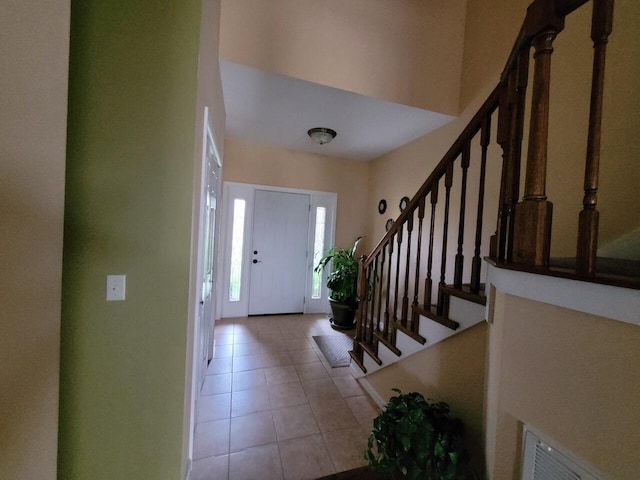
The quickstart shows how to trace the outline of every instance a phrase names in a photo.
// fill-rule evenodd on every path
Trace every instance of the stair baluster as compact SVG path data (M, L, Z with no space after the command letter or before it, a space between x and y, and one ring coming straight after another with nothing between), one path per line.
M365 313L367 320L367 332L366 341L369 345L373 346L374 342L373 332L374 328L374 322L373 315L369 313L369 307L372 306L370 295L369 287L372 277L373 264L369 264L367 271L367 284L365 287L365 292L366 298L365 305ZM373 308L370 309L373 310Z
M424 298L424 302L423 304L425 309L429 309L432 302L432 291L433 283L432 279L433 261L433 254L435 226L435 215L438 198L438 182L435 182L431 189L430 196L431 212L430 219L429 242L427 269L427 276L425 280Z
M400 256L402 241L402 236L403 230L402 225L394 225L397 229L397 237L396 235L397 242L396 265L395 283L394 290L393 315L393 319L394 323L397 323L398 318L397 314L398 310L398 296L399 290L400 268L401 262Z
M408 311L409 301L408 297L410 269L411 255L411 240L413 228L414 210L408 211L407 224L407 233L406 252L405 257L406 261L404 273L405 273L402 303L401 320L401 324L406 327L408 319Z
M368 288L371 293L370 294L371 313L372 319L372 327L373 325L372 331L375 332L379 331L380 327L379 321L380 317L378 314L376 317L376 306L379 302L375 301L379 298L379 295L376 295L376 288L380 288L378 280L379 254L375 256L373 271L373 277L369 279L369 283Z
M462 176L458 232L457 253L455 257L454 278L454 287L460 289L462 286L462 279L464 264L464 258L463 251L465 218L467 178L469 165L470 165L470 140L468 139L463 145L461 163L462 172Z
M437 309L438 315L442 316L444 312L445 308L444 304L445 300L444 296L441 290L446 284L445 280L446 272L447 248L450 202L450 196L453 179L453 162L449 162L446 167L445 180L445 201L444 214L443 235L442 244L441 267L438 296Z
M383 281L384 275L384 268L386 259L385 256L385 248L382 248L380 255L380 271L379 276L376 277L375 281L379 286L378 304L377 329L378 332L382 331L381 324L384 320L384 317L382 307L382 300L384 289Z
M482 122L481 133L481 162L476 222L475 241L474 256L472 260L471 279L470 286L473 293L479 293L480 289L481 259L480 255L481 251L481 247L483 220L486 168L487 156L487 149L490 141L491 115L487 115Z
M579 215L579 221L577 251L577 272L582 275L593 276L596 270L596 259L599 217L599 213L597 209L597 199L600 153L602 115L606 49L608 38L612 31L613 11L613 0L594 0L592 19L591 37L594 44L594 52L588 138L584 185L583 209Z
M418 300L420 280L421 253L422 239L423 222L425 211L425 203L426 201L425 196L420 196L418 210L418 230L417 245L415 269L414 290L413 302L412 305L414 308L418 306ZM411 324L411 330L416 334L418 330L419 315L412 309Z
M384 330L384 335L387 340L391 342L390 320L391 318L389 310L390 303L391 287L391 278L392 266L393 250L394 244L393 237L391 237L387 245L389 251L388 256L387 283L387 294L385 298Z

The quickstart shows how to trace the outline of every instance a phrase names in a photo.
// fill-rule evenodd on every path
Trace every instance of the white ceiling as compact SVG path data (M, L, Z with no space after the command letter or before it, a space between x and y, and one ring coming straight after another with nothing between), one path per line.
M221 61L222 82L227 117L226 132L228 136L249 142L279 146L283 148L364 161L371 160L410 142L451 121L454 117L394 103L268 72L226 61ZM333 128L338 134L330 144L318 145L308 137L307 130L316 127Z

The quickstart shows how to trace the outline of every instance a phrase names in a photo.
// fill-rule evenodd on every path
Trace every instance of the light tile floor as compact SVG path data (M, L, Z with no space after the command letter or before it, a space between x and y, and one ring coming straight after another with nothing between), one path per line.
M192 480L289 480L312 479L366 465L363 455L373 420L380 410L350 373L349 367L331 368L311 337L315 335L342 335L332 329L325 315L287 315L228 319L217 322L215 330L215 359L210 363L199 402L194 449Z

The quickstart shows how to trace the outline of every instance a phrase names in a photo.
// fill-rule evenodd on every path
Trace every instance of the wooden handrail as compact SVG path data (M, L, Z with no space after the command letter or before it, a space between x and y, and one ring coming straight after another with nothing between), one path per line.
M405 209L367 257L365 264L369 264L391 237L395 234L405 222L410 212L412 212L419 206L420 198L425 197L429 194L434 183L444 175L446 171L447 165L456 159L466 139L471 137L480 130L484 118L494 112L498 106L498 100L503 89L503 85L497 85L468 124L414 196L410 201Z
M590 0L555 0L556 6L556 10L559 15L566 16L570 14L588 2Z

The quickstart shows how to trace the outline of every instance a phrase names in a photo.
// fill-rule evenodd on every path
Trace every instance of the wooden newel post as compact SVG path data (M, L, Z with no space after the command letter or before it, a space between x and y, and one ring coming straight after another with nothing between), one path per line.
M584 185L583 209L580 213L579 220L577 251L577 272L582 275L593 276L596 270L597 239L598 235L599 213L596 208L597 204L601 133L606 47L612 28L613 8L614 0L594 0L593 7L591 37L594 44L594 53L589 125Z
M534 70L530 130L524 194L521 202L516 205L515 213L513 261L531 266L548 267L550 250L553 204L547 200L546 191L547 150L548 136L551 58L553 41L564 26L564 18L556 15L553 1L546 0L533 3L528 9L526 27L528 32L533 32L534 62Z

